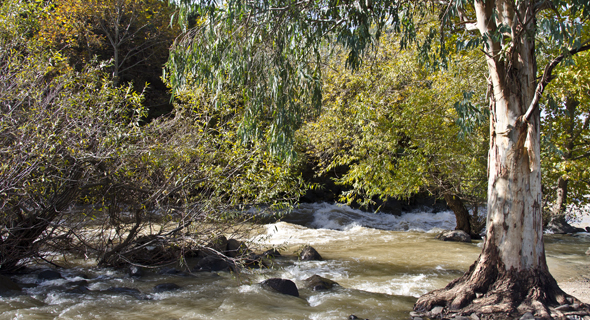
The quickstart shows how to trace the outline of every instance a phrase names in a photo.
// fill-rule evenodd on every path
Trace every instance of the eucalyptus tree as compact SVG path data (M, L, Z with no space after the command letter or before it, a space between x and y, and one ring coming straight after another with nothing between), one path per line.
M540 127L539 101L555 67L572 55L590 49L586 39L581 38L580 30L590 16L590 3L585 0L554 0L414 1L264 0L260 1L234 0L220 2L204 0L180 2L184 11L196 10L201 18L196 27L177 43L169 62L174 86L181 87L195 83L206 84L212 89L233 86L243 97L246 112L244 128L255 128L256 118L272 118L271 140L280 145L291 141L289 133L301 118L302 108L317 105L321 96L320 55L323 41L337 41L349 50L347 65L357 67L361 61L363 54L386 29L400 34L402 48L417 42L420 59L432 65L444 65L448 50L447 39L454 39L465 48L478 48L483 51L489 74L490 146L488 157L488 209L486 238L481 255L468 272L442 289L431 292L418 299L414 308L419 311L427 311L437 306L445 307L445 312L467 314L474 312L506 318L530 312L541 318L552 318L549 307L567 303L570 297L561 290L548 270L544 249L541 212ZM538 74L535 47L537 34L545 32L559 52ZM431 11L439 14L438 27L430 28L422 21ZM428 28L425 40L416 39L416 28Z

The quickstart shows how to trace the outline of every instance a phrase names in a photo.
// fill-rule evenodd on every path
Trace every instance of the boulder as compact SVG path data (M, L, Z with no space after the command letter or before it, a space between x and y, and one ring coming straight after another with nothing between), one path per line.
M275 258L281 256L280 252L276 249L273 248L273 249L268 250L263 253L262 252L262 257L265 258Z
M446 231L439 234L436 238L443 241L448 241L467 242L471 242L471 236L464 231L460 230L452 230L450 231Z
M227 249L228 241L226 237L222 235L220 235L213 239L208 245L208 247L218 252L222 253L226 251Z
M320 254L312 247L308 245L305 245L298 254L301 260L322 260L322 258Z
M550 222L547 225L546 229L556 234L568 234L585 231L584 229L576 228L570 225L566 220L564 216L557 216L552 218Z
M63 278L59 272L52 270L44 270L38 274L37 279L41 281L54 280Z
M243 254L247 252L248 250L247 246L242 242L235 239L229 239L227 242L227 246L225 252L224 252L226 256L234 258Z
M224 259L214 255L210 255L203 258L199 260L197 264L193 270L195 272L203 272L228 271L232 269L232 267L228 261Z
M6 276L2 275L0 275L0 296L7 296L17 294L21 292L22 292L22 290L20 286L15 283L12 279Z
M299 297L299 293L297 287L293 281L285 279L275 278L271 278L261 282L262 287L265 288L270 289L279 293Z
M324 278L318 275L313 275L313 276L305 280L305 287L314 291L323 291L332 289L334 285L339 285L336 282L326 278Z
M157 293L163 292L172 291L180 289L180 288L181 287L174 283L164 283L154 286L154 292Z
M76 285L66 290L65 292L71 294L84 294L90 291L87 286L83 285Z

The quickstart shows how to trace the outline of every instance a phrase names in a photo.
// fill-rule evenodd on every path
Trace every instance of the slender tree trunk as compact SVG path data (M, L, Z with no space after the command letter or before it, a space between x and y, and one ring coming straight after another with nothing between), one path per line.
M450 194L445 193L444 198L446 202L450 209L454 212L456 219L457 224L455 230L460 230L464 231L471 236L472 233L469 213L460 197Z
M560 176L557 181L556 200L552 212L553 217L555 217L563 215L565 211L567 200L567 193L568 179L564 176Z
M511 27L511 46L502 48L502 43L488 36L486 50L486 57L492 89L492 97L490 103L490 149L488 157L488 210L486 236L482 253L467 273L442 289L433 291L419 298L415 305L415 310L426 312L437 306L444 306L447 313L456 312L467 315L472 313L485 314L484 318L510 319L529 312L542 319L551 319L549 307L568 303L568 296L560 289L548 270L544 250L541 207L540 136L540 112L536 107L529 117L525 117L534 98L537 85L534 40L535 36L533 10L533 4L525 0L518 2L498 0L494 1L476 1L475 5L479 30L484 36L499 32L497 22ZM531 21L525 29L518 28L520 21Z

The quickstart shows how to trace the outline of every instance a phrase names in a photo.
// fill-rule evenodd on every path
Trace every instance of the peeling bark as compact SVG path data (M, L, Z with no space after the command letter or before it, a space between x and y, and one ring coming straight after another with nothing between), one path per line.
M445 307L443 315L453 313L468 315L472 313L483 314L486 319L507 319L518 318L528 311L543 319L551 319L551 308L577 300L563 292L549 272L544 251L541 206L540 137L540 111L534 104L541 92L537 90L534 30L534 17L533 2L523 0L516 4L512 1L496 0L492 1L474 1L480 34L487 35L500 32L497 25L509 25L511 30L502 33L510 42L498 42L498 37L487 37L486 56L491 84L493 89L490 101L490 149L488 157L488 209L486 237L481 255L466 274L452 282L445 288L433 291L419 298L414 307L416 311L427 312L436 306Z

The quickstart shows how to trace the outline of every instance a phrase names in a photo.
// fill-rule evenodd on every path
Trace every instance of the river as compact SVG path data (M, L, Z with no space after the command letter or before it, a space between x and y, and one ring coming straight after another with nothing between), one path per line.
M455 224L454 216L450 210L436 213L420 212L407 213L399 217L391 215L367 213L344 206L325 204L304 204L282 222L265 225L262 234L251 240L269 246L281 246L283 256L276 259L274 269L246 270L238 275L226 272L212 273L195 273L191 275L160 275L155 272L139 279L130 278L124 271L91 268L82 266L61 273L66 278L38 283L35 275L25 275L14 278L27 287L25 295L0 298L0 319L238 319L347 319L351 314L370 319L406 319L417 297L433 289L442 287L468 269L481 251L481 242L465 243L444 242L435 239L435 234L444 229L453 229ZM589 265L590 259L585 253L590 245L590 235L584 232L576 235L545 235L547 257L550 271L558 281L577 280L590 277ZM301 290L299 298L266 291L258 283L273 276L293 280ZM330 291L320 292L303 289L303 280L315 274L334 280L341 285ZM303 245L312 245L323 257L324 261L297 261L294 252ZM84 280L88 279L88 293L70 293L66 291L68 283ZM154 285L166 282L177 283L182 289L161 293L153 293ZM138 289L140 293L111 293L101 291L112 287L124 287Z

